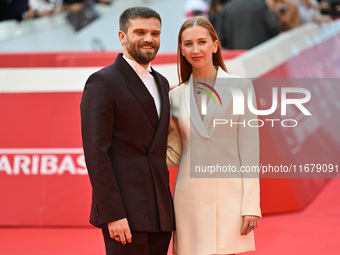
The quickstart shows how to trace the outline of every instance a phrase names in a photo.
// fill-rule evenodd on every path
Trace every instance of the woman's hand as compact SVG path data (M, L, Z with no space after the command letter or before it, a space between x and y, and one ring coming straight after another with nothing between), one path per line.
M243 218L243 224L241 232L241 235L246 235L257 227L259 223L259 216L248 215L244 215Z

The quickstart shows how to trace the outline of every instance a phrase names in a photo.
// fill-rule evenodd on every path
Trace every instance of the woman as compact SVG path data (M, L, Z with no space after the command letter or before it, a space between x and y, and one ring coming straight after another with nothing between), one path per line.
M174 253L180 255L195 255L232 254L254 250L254 242L253 231L258 225L258 220L261 215L259 204L259 183L258 178L246 178L245 174L238 171L231 173L221 171L217 175L218 167L210 168L206 166L228 166L239 170L241 166L249 166L258 165L259 156L258 129L241 124L229 125L214 125L216 119L228 119L234 123L238 122L246 124L247 120L257 118L244 107L244 115L233 115L230 85L242 91L246 99L248 89L253 90L252 83L248 80L228 74L221 55L221 47L215 31L210 22L204 17L198 16L186 20L180 30L178 38L178 66L179 78L181 85L170 91L171 117L168 142L168 152L167 159L169 167L179 167L175 186L174 199L176 230L174 234ZM217 99L217 93L221 101L210 98L205 108L203 97L207 101L206 91L217 92L212 96ZM216 83L227 83L228 87L218 87Z

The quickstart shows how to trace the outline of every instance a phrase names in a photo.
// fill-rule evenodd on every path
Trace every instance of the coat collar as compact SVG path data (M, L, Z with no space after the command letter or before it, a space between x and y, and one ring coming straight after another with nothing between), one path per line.
M151 67L151 73L154 77L159 91L161 103L161 113L159 118L159 122L158 126L157 131L153 140L152 146L151 149L152 150L156 148L157 143L162 136L165 131L167 135L168 129L170 112L169 95L169 88L170 87L165 84L163 79L165 79L164 77L162 78L160 74ZM157 110L156 113L157 115ZM157 117L158 119L158 114Z
M129 59L123 55L124 56L122 56L124 60L130 64L130 65L138 75L140 77L142 77L145 72L149 72L153 71L151 69L151 64L150 62L148 66L147 67L147 68L142 67L141 65L134 60Z
M153 126L155 130L155 134L152 145L150 151L156 148L158 142L162 136L164 132L167 132L169 121L169 100L168 96L169 88L168 84L165 83L165 78L163 77L156 71L151 67L151 73L154 77L156 82L160 97L161 103L161 109L160 118L158 116L156 108L153 97L150 94L146 87L137 74L129 64L124 59L122 54L119 54L116 59L114 63L123 75L125 79L127 87L132 93L135 97L140 103L147 115Z
M216 105L212 99L208 100L207 110L207 114L201 119L200 113L201 109L197 109L197 106L195 101L194 92L194 87L192 74L185 88L185 99L186 107L192 123L195 128L200 135L205 138L209 139L211 136L213 130L211 130L209 135L208 128L209 126L217 109L217 108L221 107L220 103L215 94L212 94L216 100ZM222 86L216 86L221 80L221 78L225 78L229 76L223 69L219 68L218 70L216 82L214 87L216 91L219 95L221 99L223 98L225 91ZM210 96L208 95L207 100Z
M128 89L132 92L135 97L140 103L146 113L155 130L157 128L159 119L153 97L151 95L146 87L135 71L127 61L123 58L123 54L120 53L117 57L114 63L124 76ZM160 82L155 78L161 97L162 102L162 95L161 89L158 83ZM161 110L163 112L163 104Z

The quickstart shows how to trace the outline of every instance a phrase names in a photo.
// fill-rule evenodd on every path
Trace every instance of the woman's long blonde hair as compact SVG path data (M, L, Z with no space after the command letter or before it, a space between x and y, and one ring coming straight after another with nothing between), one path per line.
M192 72L192 66L181 53L181 47L182 33L187 29L196 26L200 26L208 30L211 36L213 41L217 40L218 44L218 48L216 53L213 53L213 65L221 67L227 73L227 69L223 60L221 49L221 45L216 32L214 28L208 19L202 16L197 16L188 19L184 22L180 29L178 37L177 61L177 67L179 82L180 84L185 82L189 79Z

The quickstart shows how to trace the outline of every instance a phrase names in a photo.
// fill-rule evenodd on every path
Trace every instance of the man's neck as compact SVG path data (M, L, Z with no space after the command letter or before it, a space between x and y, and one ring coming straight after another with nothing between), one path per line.
M150 64L151 63L144 64L138 63L131 55L124 51L123 50L123 55L125 58L131 60L129 61L133 61L144 68L147 69L147 68Z
M140 64L134 59L127 58L124 54L123 57L128 63L138 74L141 73L146 72L144 71L149 71L149 72L151 71L151 67L150 62L146 67Z

